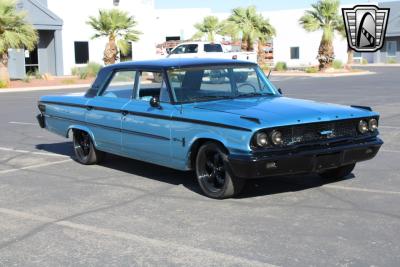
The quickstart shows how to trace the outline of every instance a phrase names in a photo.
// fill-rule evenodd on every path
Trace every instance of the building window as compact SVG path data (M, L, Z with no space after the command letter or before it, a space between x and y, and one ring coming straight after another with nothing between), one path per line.
M166 39L167 43L169 41L180 41L181 40L180 36L167 36Z
M299 59L299 47L291 47L290 50L290 58L293 59Z
M128 52L125 54L124 55L121 51L120 57L120 61L122 62L127 61L131 61L132 59L132 42L128 42Z
M77 41L79 42L74 42L75 54L75 64L86 64L89 60L89 46L87 41Z
M387 41L387 55L390 57L394 57L396 56L396 52L397 48L396 45L396 41Z
M353 55L353 57L356 58L362 58L362 56L361 52L355 52L354 50Z

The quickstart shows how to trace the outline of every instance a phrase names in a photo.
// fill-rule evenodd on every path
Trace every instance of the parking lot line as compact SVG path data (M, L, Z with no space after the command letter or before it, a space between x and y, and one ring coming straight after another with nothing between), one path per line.
M393 150L381 149L380 151L392 153L400 153L400 151L398 150Z
M321 187L327 188L351 191L363 192L370 193L386 194L399 195L400 195L400 192L396 191L379 190L373 189L361 188L353 187L349 187L337 185L325 185Z
M8 151L17 153L21 153L37 155L50 156L57 157L61 157L68 158L69 156L53 153L43 152L39 152L24 150L17 149L4 147L0 147L0 151Z
M178 254L186 255L189 253L203 257L206 257L212 261L216 261L220 262L222 260L232 262L239 266L277 266L270 264L224 253L180 244L173 242L155 239L126 232L119 231L83 224L65 220L59 220L47 217L35 215L30 213L23 212L4 208L0 208L0 214L7 215L22 219L26 219L59 226L72 229L91 233L99 235L147 244L153 247L158 247L164 249L173 249Z
M37 125L37 123L25 122L24 122L11 121L7 123L11 124L24 125Z
M394 126L392 126L380 125L379 128L394 129L400 130L400 127Z
M69 159L60 161L52 162L51 162L34 165L18 168L4 170L0 171L0 174L4 174L24 170L37 168L49 166L57 164L59 164L67 162L72 161L72 159Z

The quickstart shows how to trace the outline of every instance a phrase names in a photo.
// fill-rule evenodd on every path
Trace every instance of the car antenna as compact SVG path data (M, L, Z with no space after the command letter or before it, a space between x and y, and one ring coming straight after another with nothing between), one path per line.
M267 76L268 80L269 79L272 71L272 67L269 71L269 72Z

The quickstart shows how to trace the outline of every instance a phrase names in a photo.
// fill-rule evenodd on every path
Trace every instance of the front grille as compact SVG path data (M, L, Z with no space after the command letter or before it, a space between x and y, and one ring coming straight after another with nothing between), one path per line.
M332 140L340 138L353 138L358 136L357 125L360 120L343 120L341 121L325 122L296 125L289 127L283 127L278 130L282 132L284 139L284 145L293 145L326 140Z

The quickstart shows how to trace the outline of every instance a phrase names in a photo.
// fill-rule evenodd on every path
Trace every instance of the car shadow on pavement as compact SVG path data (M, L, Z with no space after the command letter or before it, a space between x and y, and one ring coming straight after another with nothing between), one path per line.
M198 194L202 194L200 188L197 183L194 172L188 171L181 171L153 164L114 155L107 154L103 162L98 165L119 171L147 178L174 185L181 185L190 190ZM322 186L326 184L337 182L341 180L328 179L324 179L313 173L308 175L302 175L264 178L258 179L251 179L247 180L246 185L243 191L237 198L249 198L253 197L299 191L305 190ZM52 153L60 154L74 158L74 154L71 142L63 142L61 143L35 145L37 149ZM352 179L356 176L352 174L342 180Z

